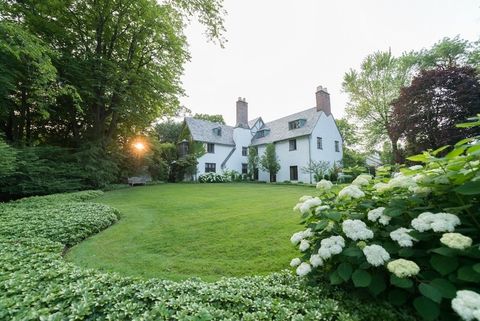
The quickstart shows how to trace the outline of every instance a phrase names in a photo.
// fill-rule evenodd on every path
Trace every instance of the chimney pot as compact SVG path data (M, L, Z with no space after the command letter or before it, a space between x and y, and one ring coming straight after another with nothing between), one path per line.
M331 115L330 95L329 94L326 87L319 86L317 87L316 96L316 104L317 112L323 111L327 116Z

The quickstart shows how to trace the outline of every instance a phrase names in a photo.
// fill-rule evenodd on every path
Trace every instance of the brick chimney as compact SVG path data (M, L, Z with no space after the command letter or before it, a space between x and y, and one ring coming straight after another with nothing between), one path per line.
M248 103L247 103L245 98L243 98L239 97L236 103L236 127L248 128Z
M327 116L331 115L330 95L329 94L326 87L318 86L316 92L316 104L317 112L324 111Z

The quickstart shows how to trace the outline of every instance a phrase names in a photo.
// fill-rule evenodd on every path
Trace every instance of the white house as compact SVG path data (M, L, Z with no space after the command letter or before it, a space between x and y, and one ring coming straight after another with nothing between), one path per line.
M191 136L190 140L203 143L206 153L198 158L197 174L200 175L207 172L221 172L225 170L233 170L246 174L248 166L248 146L255 146L258 150L258 156L263 155L267 144L273 143L281 167L274 180L279 181L295 181L309 183L314 183L313 175L302 171L302 167L306 166L312 161L328 161L331 165L342 160L342 149L343 141L331 111L329 94L326 88L319 86L316 92L316 106L270 122L264 122L261 117L248 121L248 105L245 99L239 98L236 104L237 122L235 127L187 117L185 123ZM262 181L270 181L269 173L260 170L254 177Z

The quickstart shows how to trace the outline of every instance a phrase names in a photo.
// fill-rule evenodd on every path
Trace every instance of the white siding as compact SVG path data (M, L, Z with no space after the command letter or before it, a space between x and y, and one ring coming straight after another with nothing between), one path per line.
M230 152L233 148L233 146L229 146L225 145L215 144L214 153L206 153L200 157L198 159L197 171L197 175L205 174L205 163L216 163L216 173L222 173L221 166L222 162L224 161ZM207 151L207 145L205 142L204 145L205 151Z
M242 147L249 147L251 142L252 136L250 130L238 127L234 129L233 135L233 139L236 145L236 148L234 152L228 160L226 164L226 169L230 170L234 170L240 173L242 172L242 163L248 163L248 156L242 156Z
M334 119L332 115L326 116L322 111L322 114L318 120L317 124L314 129L311 136L311 156L313 161L328 161L332 167L334 162L338 163L342 161L343 155L343 141ZM323 149L317 149L317 137L321 137L322 141ZM339 152L335 152L335 141L339 141Z

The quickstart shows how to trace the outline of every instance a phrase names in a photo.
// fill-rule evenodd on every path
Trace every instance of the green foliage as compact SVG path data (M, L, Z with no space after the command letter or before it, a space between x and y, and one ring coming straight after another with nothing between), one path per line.
M275 145L272 143L266 145L265 151L263 155L261 156L259 161L260 167L262 170L267 171L270 175L271 179L273 175L275 175L280 169L280 164L276 155L275 149Z
M2 178L6 176L8 176L14 173L16 167L17 153L14 149L7 144L0 137L0 178Z
M193 118L203 120L221 124L225 125L225 122L222 115L220 114L211 115L207 114L202 114L196 113L193 117Z
M304 173L313 174L314 176L315 181L319 181L324 178L329 174L331 166L330 162L326 161L311 161L308 165L301 168L301 169Z
M198 181L201 183L223 183L230 182L231 180L231 175L227 174L221 174L210 172L208 173L202 174L198 177Z
M182 123L171 120L166 120L166 121L155 124L154 129L154 133L157 137L160 142L165 143L172 143L174 144L178 142L182 131Z
M467 289L480 292L479 246L480 236L480 187L480 141L478 137L460 140L452 149L447 146L434 151L430 150L408 158L410 161L421 162L422 166L404 167L391 178L379 171L380 175L374 180L362 174L351 184L337 194L327 189L321 189L321 202L315 203L305 197L296 207L302 212L303 223L315 233L302 234L303 242L308 242L309 246L302 257L306 261L316 253L323 259L322 266L314 270L314 275L327 273L332 283L361 289L370 295L388 297L392 304L402 305L407 303L416 309L419 316L426 320L451 320L457 318L451 309L451 301L457 290ZM345 242L339 251L330 255L325 255L326 240L331 236L341 236ZM401 270L393 266L398 259L407 260L407 274L396 274ZM407 229L401 238L395 235L402 227ZM379 250L370 246L380 246L387 256L382 258ZM292 242L297 243L298 234L292 237ZM472 119L473 123L479 120L480 116ZM320 204L327 207L316 209ZM419 270L415 272L415 263ZM379 280L372 281L373 276ZM350 275L351 268L355 271Z
M248 174L251 180L252 178L253 180L255 171L257 171L259 167L259 164L258 147L252 146L251 145L248 149Z
M193 279L180 283L155 279L146 281L83 269L64 261L62 255L65 245L72 245L114 223L117 218L115 210L105 205L70 202L93 194L89 192L79 196L75 194L50 196L46 198L37 198L1 205L0 211L0 318L7 320L65 319L70 318L85 320L129 320L142 318L152 320L284 320L302 317L311 320L321 320L365 321L379 318L384 319L411 320L385 305L377 306L356 301L327 287L320 291L302 284L294 277L287 273L275 274L263 277L231 278L222 280L212 284ZM31 207L38 211L35 215ZM35 222L28 222L33 217Z

